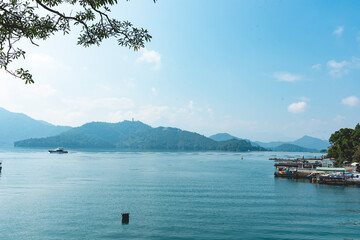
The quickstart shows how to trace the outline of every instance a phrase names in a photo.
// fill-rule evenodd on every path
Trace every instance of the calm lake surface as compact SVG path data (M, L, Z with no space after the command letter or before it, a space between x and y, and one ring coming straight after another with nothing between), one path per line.
M171 239L360 239L360 187L327 186L286 179L275 179L273 163L268 157L285 157L290 156L301 157L303 153L254 152L250 153L137 153L115 152L91 152L71 151L65 155L49 154L43 150L11 150L0 150L3 168L0 178L0 239ZM121 224L121 216L123 212L130 212L130 223L126 225ZM313 157L314 153L304 154Z

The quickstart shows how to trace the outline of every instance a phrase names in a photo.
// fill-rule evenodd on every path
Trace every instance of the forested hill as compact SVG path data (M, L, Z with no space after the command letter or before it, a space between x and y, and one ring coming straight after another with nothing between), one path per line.
M273 151L293 152L318 152L318 150L317 149L309 148L305 148L297 145L291 144L282 144L282 145L275 147L269 148Z
M96 122L88 123L80 127L71 129L68 131L52 137L27 139L20 141L14 142L15 147L38 147L55 148L61 146L67 148L97 148L125 150L153 150L176 151L205 151L209 150L230 151L265 151L264 147L252 146L249 142L242 140L231 140L218 142L199 134L193 132L185 131L175 128L163 127L153 128L139 121L125 121L117 123Z

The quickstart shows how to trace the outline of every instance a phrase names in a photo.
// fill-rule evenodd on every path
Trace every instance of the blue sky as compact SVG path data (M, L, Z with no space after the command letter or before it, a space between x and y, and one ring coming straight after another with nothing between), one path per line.
M152 126L170 126L200 133L207 136L221 132L226 132L239 137L262 141L281 140L293 140L306 135L328 139L332 132L344 127L354 127L360 118L360 6L359 1L313 1L307 0L295 1L226 0L168 1L160 0L155 4L150 0L135 0L128 2L122 1L113 8L111 15L119 19L126 19L149 30L154 39L138 52L117 46L116 40L107 40L99 47L84 48L76 45L76 29L68 36L56 35L35 47L23 42L27 55L26 60L13 64L27 67L34 75L37 84L28 86L0 71L0 106L15 112L22 112L36 119L44 120L54 124L78 126L91 121L119 122L133 117Z

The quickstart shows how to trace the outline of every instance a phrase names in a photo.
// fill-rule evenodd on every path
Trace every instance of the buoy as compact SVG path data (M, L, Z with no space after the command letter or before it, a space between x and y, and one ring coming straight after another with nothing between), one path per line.
M122 213L122 223L124 224L128 224L129 222L129 213Z

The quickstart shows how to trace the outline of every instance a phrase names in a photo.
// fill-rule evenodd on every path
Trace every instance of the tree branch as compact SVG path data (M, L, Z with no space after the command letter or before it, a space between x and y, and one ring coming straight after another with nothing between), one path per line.
M50 12L51 12L63 18L63 19L72 20L77 21L75 22L81 23L86 30L88 37L93 40L93 39L89 33L89 30L87 24L83 21L74 17L69 16L65 16L65 15L55 10L48 7L39 0L35 0L39 5Z

